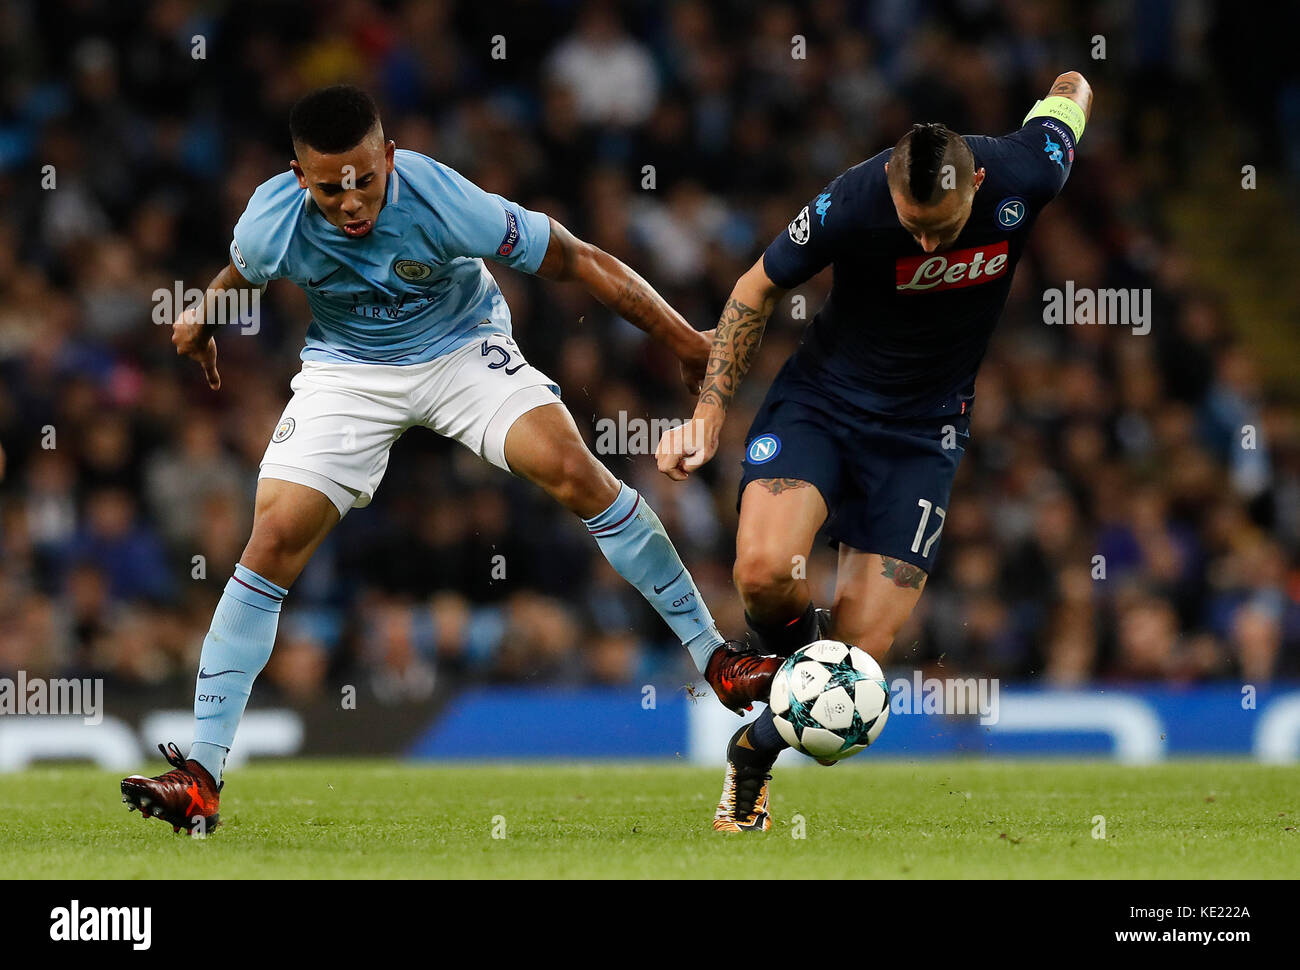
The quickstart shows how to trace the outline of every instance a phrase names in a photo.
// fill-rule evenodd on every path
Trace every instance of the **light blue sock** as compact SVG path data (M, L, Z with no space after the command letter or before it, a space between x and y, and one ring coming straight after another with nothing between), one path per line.
M210 629L203 646L195 696L195 736L188 757L199 762L219 781L226 754L231 748L255 678L265 666L273 649L282 601L288 592L238 563L215 611Z
M610 507L593 518L583 520L604 555L614 569L647 599L683 643L699 670L703 672L709 657L723 641L707 608L656 514L635 490L621 483L620 492Z

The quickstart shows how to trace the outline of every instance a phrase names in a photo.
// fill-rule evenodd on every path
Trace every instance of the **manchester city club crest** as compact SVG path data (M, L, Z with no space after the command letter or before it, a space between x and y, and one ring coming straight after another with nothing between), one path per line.
M426 281L433 274L433 267L425 263L411 259L398 259L392 267L396 275L407 282L418 283Z
M296 425L294 418L290 417L285 417L276 428L272 436L272 441L276 443L282 442L291 436L295 429Z

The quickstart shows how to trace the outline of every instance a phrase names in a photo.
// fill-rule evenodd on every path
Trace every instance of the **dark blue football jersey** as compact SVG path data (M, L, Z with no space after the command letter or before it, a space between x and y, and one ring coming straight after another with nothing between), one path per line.
M1061 191L1074 160L1075 138L1068 126L1049 117L1035 117L1019 130L1003 137L965 136L978 168L987 170L967 222L955 242L945 251L926 254L899 222L886 182L885 166L892 148L845 171L811 201L764 253L764 267L771 281L786 289L797 287L831 264L834 281L828 299L809 326L796 356L803 370L827 393L865 412L894 417L935 417L965 413L973 401L975 376L1008 295L1013 273L1039 211Z

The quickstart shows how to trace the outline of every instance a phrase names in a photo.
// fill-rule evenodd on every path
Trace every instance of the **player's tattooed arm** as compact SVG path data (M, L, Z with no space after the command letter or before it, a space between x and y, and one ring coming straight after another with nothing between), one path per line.
M706 378L700 394L699 403L727 411L741 381L750 368L754 354L759 345L774 303L769 297L758 307L748 305L733 295L727 302L716 330L706 372Z
M1073 101L1083 110L1085 119L1089 119L1093 96L1092 90L1088 82L1081 73L1074 71L1069 71L1058 76L1048 93L1048 97L1059 96Z
M638 274L615 257L595 246L577 238L556 220L550 219L551 235L547 251L536 275L552 280L579 282L602 304L671 349L682 363L684 379L692 391L697 390L704 376L711 345L710 334L698 332Z
M768 278L760 259L735 285L714 334L705 380L696 411L697 416L716 408L715 420L728 409L741 383L751 366L769 318L782 291Z
M761 259L736 282L713 337L706 376L694 414L690 421L665 433L655 451L658 469L674 481L682 481L712 458L717 450L727 409L752 362L770 314L784 291L768 278Z
M756 479L755 483L772 494L776 495L789 490L807 487L812 487L810 482L793 478L773 478L769 479Z
M217 355L215 337L218 321L207 318L207 308L226 305L220 294L228 290L259 290L263 288L251 283L240 274L233 263L228 263L207 286L203 302L197 306L184 309L173 324L172 341L178 355L192 358L200 365L210 387L215 390L220 388L220 377L216 367Z
M923 570L916 566L893 557L882 556L883 569L881 574L891 580L898 588L922 589L927 578L927 573Z

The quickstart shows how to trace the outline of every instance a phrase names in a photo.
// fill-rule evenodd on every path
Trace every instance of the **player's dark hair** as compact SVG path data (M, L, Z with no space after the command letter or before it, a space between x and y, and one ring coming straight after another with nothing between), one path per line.
M372 98L363 90L352 85L341 84L319 89L309 93L296 102L290 112L289 127L294 146L303 145L323 154L337 154L348 151L360 143L379 121L378 110Z
M973 155L965 140L941 123L917 123L898 141L891 158L891 182L902 187L911 198L923 204L935 201L942 195L941 178L945 166L951 165L958 179L957 185L964 185L974 168Z

